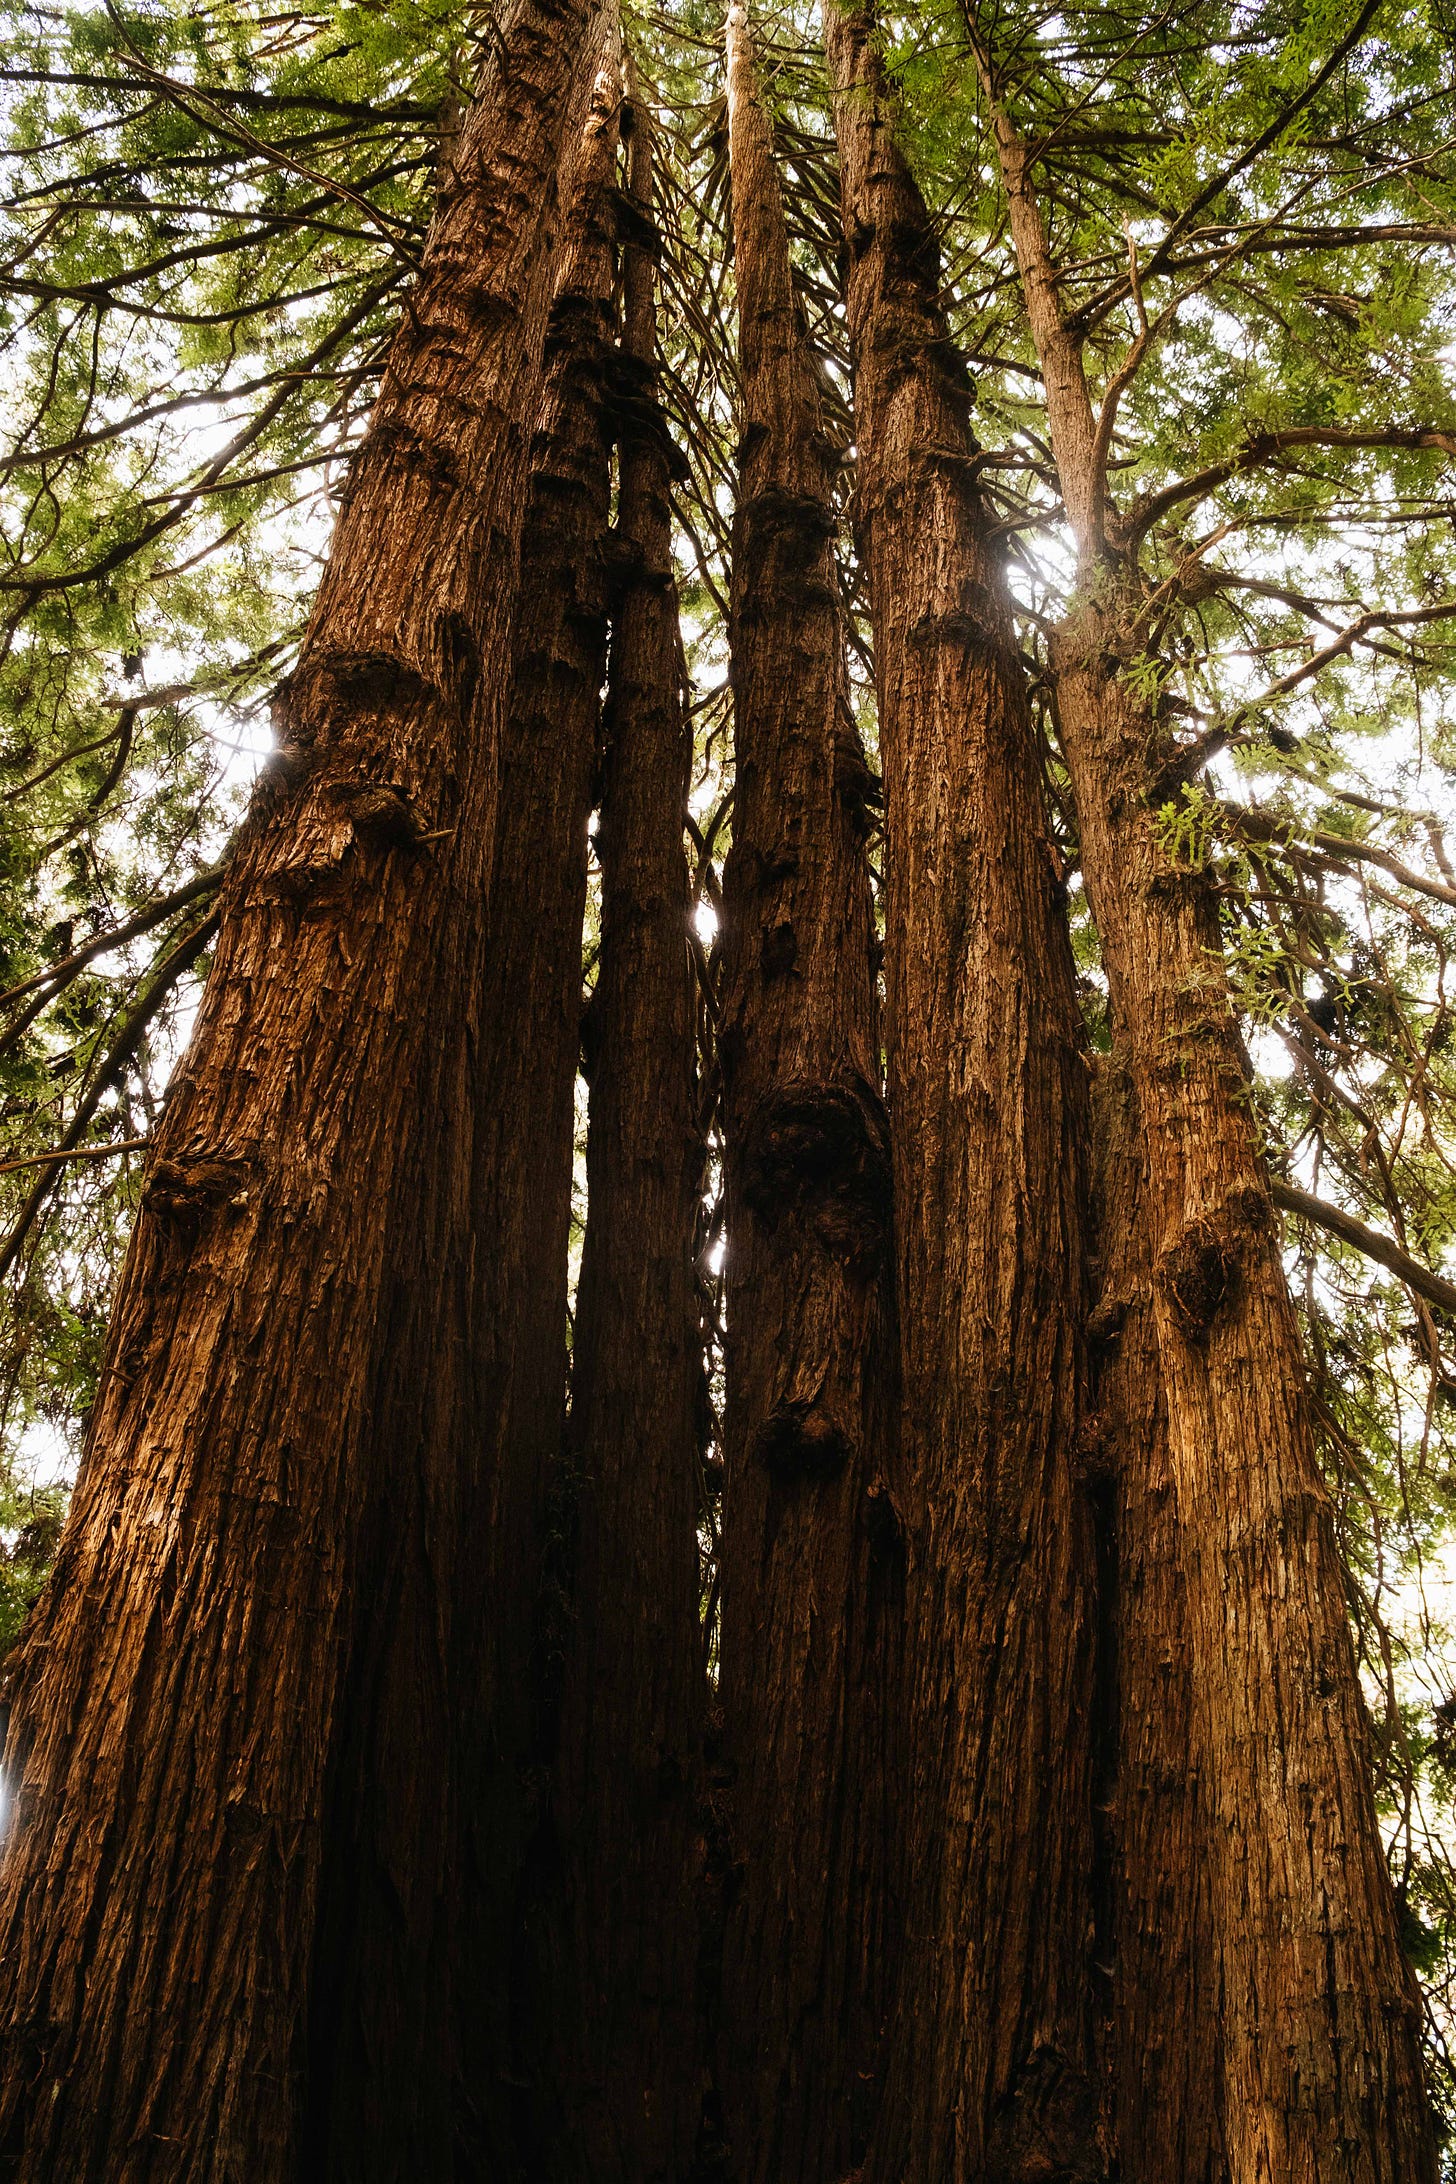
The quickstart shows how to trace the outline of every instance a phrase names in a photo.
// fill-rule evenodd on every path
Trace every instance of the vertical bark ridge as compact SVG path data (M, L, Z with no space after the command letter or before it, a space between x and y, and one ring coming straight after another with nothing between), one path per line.
M975 481L969 386L939 310L937 253L925 206L897 146L869 18L826 6L824 19L840 159L859 458L858 527L869 571L886 795L888 1084L894 1144L904 1395L902 1474L910 1543L906 1703L911 1739L905 1950L881 2124L870 2173L898 2184L1099 2175L1089 2004L1093 1538L1076 1471L1083 1387L1087 1085L1060 875L1047 831L1038 755L1004 583Z
M410 2175L450 2176L462 2055L451 2017L457 1957L448 1768L463 1614L494 1617L513 1605L474 1576L479 1475L472 1095L482 1025L479 974L529 436L537 407L555 231L553 181L565 99L585 21L578 0L518 0L466 123L348 492L296 673L280 699L280 748L264 773L224 891L216 955L191 1046L174 1075L120 1289L82 1477L55 1573L8 1675L7 1777L14 1800L0 1889L7 1982L0 2025L0 2153L6 2175L54 2184L290 2180L298 2174L309 1979L321 1895L334 1878L325 1793L353 1706L377 1706L375 1750L398 1800L379 1836L394 1889L396 2008L375 2018L371 2064L396 2086L395 2129L356 2176ZM399 1604L409 1611L395 1658L410 1665L409 1765L395 1767L401 1681L361 1674L368 1633ZM382 1542L376 1513L389 1505L411 1520Z
M668 2184L689 2174L699 2102L693 1852L703 1707L697 1556L697 1426L702 1366L693 1246L704 1153L696 1122L694 976L688 947L689 883L682 830L692 751L673 559L667 430L657 406L656 280L648 232L654 198L651 115L634 95L629 111L631 221L624 240L618 505L613 544L615 587L597 850L602 870L601 949L596 983L588 1145L588 1218L577 1304L568 1454L576 1549L564 1671L558 1828L569 1893L558 2143L551 2173L559 2184Z
M736 775L732 846L725 872L725 981L720 1048L724 1076L729 1296L722 1600L722 1687L737 1884L724 1951L724 2095L735 2177L795 2184L842 2176L862 2147L886 1970L885 1654L898 1619L899 1554L890 1479L894 1359L888 1135L880 1091L866 806L872 788L850 704L834 544L837 453L826 437L791 265L769 126L754 79L747 12L732 0L727 22L729 152L743 398L730 615Z
M1106 1894L1098 1922L1106 2014L1104 2108L1120 2184L1223 2184L1227 2176L1219 2114L1221 1995L1209 1924L1207 1853L1192 1730L1193 1686L1187 1654L1187 1609L1178 1548L1178 1505L1171 1464L1144 1211L1146 1164L1136 1100L1122 1055L1100 1062L1093 1094L1099 1291L1091 1326L1097 1471L1105 1490L1115 1575L1103 1588L1102 1620L1112 1633L1105 1655L1115 1667L1115 1739L1105 1784Z
M526 1869L508 1859L488 1801L482 1799L463 1864L497 1892L488 1944L514 1951L514 1975L505 1991L481 1989L476 2049L516 2090L525 2177L537 2175L538 2125L526 2088L542 2068L544 2030L533 2016L535 1921L548 1880L541 1871L551 1733L543 1717L540 1586L550 1476L561 1455L567 1395L568 1244L580 1033L582 929L607 637L606 547L611 485L607 377L615 341L616 221L612 203L620 138L621 38L616 0L605 0L585 72L590 99L573 175L563 269L546 335L546 379L516 605L512 707L502 756L501 815L491 889L491 936L481 1017L491 1034L479 1057L476 1247L487 1341L479 1370L489 1397L478 1419L494 1489L480 1512L481 1538L504 1585L518 1566L530 1591L524 1622L538 1649L528 1675L490 1653L500 1625L480 1623L481 1655L466 1673L471 1688L497 1693L491 1734L517 1769Z
M1420 2070L1418 1992L1403 1958L1372 1797L1367 1739L1337 1546L1308 1407L1301 1351L1248 1088L1250 1075L1223 968L1216 899L1206 869L1184 867L1161 841L1156 814L1176 782L1171 727L1139 698L1123 671L1142 645L1138 575L1122 555L1104 470L1109 433L1094 421L1080 347L1062 317L1053 262L1027 156L980 53L1014 239L1047 395L1052 445L1079 550L1081 603L1055 634L1051 650L1061 733L1077 804L1085 877L1146 1139L1148 1244L1184 1569L1197 1769L1203 1782L1213 1944L1223 1993L1223 2131L1234 2184L1384 2184L1435 2176L1434 2140Z
M529 1944L543 1778L531 1650L548 1467L557 1459L565 1405L569 1215L589 814L606 639L604 541L610 497L604 373L613 338L614 220L610 202L618 147L619 34L613 6L594 14L569 91L559 169L560 245L543 351L543 379L530 456L486 929L480 939L478 1021L487 1031L474 1056L471 1092L476 1154L472 1222L477 1399L470 1426L482 1497L468 1517L478 1546L459 1625L455 1873L461 1877L465 2023L461 2068L469 2090L465 2142L501 2166L533 2161L533 2117L524 2089L535 2066ZM420 1588L412 1610L401 1593L375 1629L364 1672L387 1697L397 1741L384 1771L376 1732L360 1743L334 1794L336 1846L355 1834L359 1875L354 1893L333 1892L334 1925L320 1952L320 2048L333 2044L335 2089L316 2125L328 2148L315 2155L321 2172L351 2179L395 2127L400 2089L375 2063L377 2015L411 2005L389 1973L390 1927L412 1845L385 1851L396 1779L409 1769L419 1668L409 1634L428 1605L429 1573L417 1558L400 1583ZM381 1554L429 1521L419 1508L381 1510ZM489 1695L489 1711L474 1712L471 1694ZM381 1701L357 1713L372 1723Z

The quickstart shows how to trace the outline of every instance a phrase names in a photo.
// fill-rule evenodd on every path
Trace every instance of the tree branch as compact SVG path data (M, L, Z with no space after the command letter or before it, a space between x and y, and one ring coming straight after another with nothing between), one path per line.
M1234 455L1136 502L1128 515L1126 536L1134 552L1149 529L1174 507L1187 500L1201 498L1231 477L1264 464L1288 449L1300 446L1411 449L1431 448L1456 456L1456 433L1433 427L1392 427L1376 430L1314 426L1301 426L1253 435Z
M146 1148L151 1141L146 1138L135 1138L94 1146L78 1146L66 1150L0 1162L0 1175L37 1167L48 1167L75 1160L99 1160Z
M180 888L159 899L119 925L100 932L79 949L0 994L0 1008L22 998L40 988L62 983L96 957L156 927L178 910L217 890L225 874L224 862L201 873Z
M1186 232L1193 220L1257 159L1276 144L1302 112L1312 102L1365 33L1380 8L1381 0L1366 0L1352 26L1301 90L1254 141L1198 192L1170 226L1145 268L1144 280L1150 280L1167 269L1169 253L1177 239Z
M1303 831L1290 822L1279 821L1255 809L1221 800L1219 811L1237 830L1253 840L1287 848L1297 853L1306 843L1326 860L1370 863L1387 872L1402 885L1450 907L1456 907L1456 886L1424 876L1378 845L1313 829Z
M1391 1239L1347 1213L1291 1185L1276 1179L1270 1182L1270 1194L1277 1206L1322 1228L1396 1274L1407 1286L1427 1301L1456 1314L1456 1286L1413 1258Z
M146 1032L174 987L214 936L220 919L216 908L187 933L157 971L149 989L129 1015L107 1053L91 1087L79 1104L56 1154L70 1153L78 1146L106 1091L118 1080L135 1055ZM54 1158L35 1182L0 1252L0 1280L10 1272L60 1173L62 1163Z

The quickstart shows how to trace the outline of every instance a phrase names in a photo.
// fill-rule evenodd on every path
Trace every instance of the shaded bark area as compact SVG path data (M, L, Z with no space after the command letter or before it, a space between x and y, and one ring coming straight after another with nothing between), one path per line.
M554 1883L547 1786L552 1748L550 1673L541 1651L553 1641L540 1590L549 1553L551 1479L561 1456L567 1396L569 1231L581 1012L581 949L607 635L606 549L611 487L607 374L615 343L616 219L613 207L621 99L620 26L612 0L593 19L567 117L560 273L545 337L545 387L535 435L515 613L512 698L501 755L500 813L490 891L475 1105L478 1175L474 1244L480 1299L482 1403L474 1425L494 1490L481 1518L498 1584L520 1602L521 1627L481 1619L466 1687L492 1699L479 1721L480 1749L490 1749L509 1807L483 1800L461 1853L482 1919L475 1944L488 1962L507 1961L508 1979L477 1989L472 2040L480 2073L493 2072L510 2116L510 2156L528 2179L539 2173L540 2124L528 2089L542 2066L543 2029L538 2021L540 1923Z
M880 1088L866 805L872 786L850 705L834 544L837 453L826 437L791 269L770 129L755 85L747 13L739 0L728 12L728 131L743 400L730 609L736 774L732 848L726 866L721 1034L726 1154L728 1307L721 1660L735 1887L724 1948L721 2066L732 2175L784 2184L843 2176L863 2146L887 1972L886 1658L897 1638L901 1559L889 1477L895 1368L888 1135Z
M893 1126L904 1377L903 1488L910 1547L906 1647L910 1759L905 1950L882 2117L870 2173L897 2184L1100 2175L1090 2044L1092 1533L1076 1469L1083 1391L1087 1086L1060 876L1047 831L1037 749L1004 585L975 481L969 386L939 310L937 252L925 207L897 145L868 17L828 8L824 14L840 160L860 473L856 500L872 601L887 821L886 950L888 1085Z
M500 2101L458 2021L462 1995L497 1984L502 1967L483 1952L464 1849L509 1801L502 1755L481 1745L496 1691L473 1684L481 1662L512 1676L523 1579L489 1524L498 1489L476 1426L486 1401L476 1237L484 1180L471 1119L484 1024L482 962L519 538L555 242L553 173L584 12L570 0L519 0L464 129L348 493L297 670L279 700L280 748L263 775L224 890L217 953L191 1047L173 1077L120 1290L82 1477L54 1576L9 1673L6 1766L15 1801L0 1890L7 1982L0 2036L0 2143L5 2174L29 2180L293 2179L320 2152L301 2115L311 2091L307 2026L316 1932L331 1933L330 1890L367 1924L373 1985L337 1997L371 2077L351 2088L367 2110L348 2140L351 2178L466 2174L495 2129ZM367 1816L338 1810L357 1779L378 1785Z
M654 263L647 237L653 199L651 120L635 103L630 115L630 192L636 214L624 241L619 504L612 542L615 586L597 850L602 872L601 945L592 1016L587 1226L577 1303L566 1495L577 1547L563 1670L557 1833L568 1893L558 2032L560 2104L550 2175L624 2184L668 2184L689 2174L701 2096L696 1981L696 1831L704 1689L695 1538L701 1353L693 1245L704 1154L696 1119L694 975L688 945L690 894L682 828L692 750L673 561L667 430L658 410Z
M1221 1991L1211 1942L1205 1833L1194 1748L1185 1591L1180 1565L1178 1506L1168 1441L1145 1214L1146 1166L1136 1099L1121 1055L1100 1059L1094 1084L1095 1213L1099 1287L1090 1325L1095 1425L1092 1433L1106 1542L1100 1603L1109 1744L1101 1787L1105 1890L1098 1908L1100 1993L1105 2013L1103 2072L1104 2134L1121 2184L1225 2184L1220 2118Z
M1055 273L1024 147L994 98L992 115L1030 320L1047 390L1053 450L1079 551L1083 603L1055 634L1051 650L1061 734L1076 799L1086 881L1147 1146L1145 1218L1183 1565L1195 1743L1209 1859L1211 1939L1223 1994L1222 2126L1234 2179L1361 2184L1435 2176L1435 2152L1420 2068L1418 1992L1400 1951L1391 1887L1380 1846L1342 1571L1307 1404L1303 1364L1249 1092L1249 1073L1224 974L1215 894L1207 870L1182 866L1160 838L1156 814L1178 785L1172 726L1140 698L1123 671L1145 644L1136 571L1122 554L1105 478L1111 423L1094 419L1080 348L1062 319Z

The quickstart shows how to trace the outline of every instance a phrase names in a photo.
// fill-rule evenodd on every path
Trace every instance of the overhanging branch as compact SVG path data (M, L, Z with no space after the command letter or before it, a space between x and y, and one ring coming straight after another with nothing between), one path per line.
M1271 1196L1280 1209L1297 1215L1329 1232L1394 1273L1425 1300L1449 1312L1456 1313L1456 1287L1404 1251L1395 1241L1332 1205L1280 1180L1270 1183Z

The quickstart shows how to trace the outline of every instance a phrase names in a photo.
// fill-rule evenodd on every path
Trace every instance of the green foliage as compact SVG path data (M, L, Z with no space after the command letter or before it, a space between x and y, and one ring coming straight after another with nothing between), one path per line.
M55 1554L65 1514L67 1497L63 1488L53 1486L21 1492L8 1483L0 1488L0 1659L11 1646L43 1584Z
M1189 870L1199 870L1206 864L1216 834L1217 814L1213 799L1199 787L1184 784L1177 799L1163 803L1155 814L1158 845L1170 864Z

